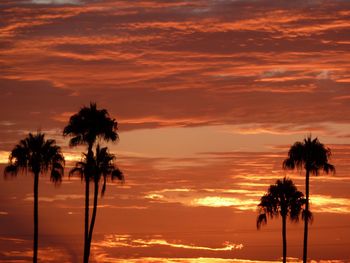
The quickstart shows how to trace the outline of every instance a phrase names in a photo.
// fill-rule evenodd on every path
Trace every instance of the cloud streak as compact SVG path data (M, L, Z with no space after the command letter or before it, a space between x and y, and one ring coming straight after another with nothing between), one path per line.
M93 244L99 247L140 247L163 246L167 246L173 248L177 248L195 250L221 251L225 251L238 250L243 249L243 244L232 244L228 242L225 242L222 247L215 248L209 247L182 244L180 243L173 243L163 239L151 239L147 240L141 239L134 239L128 235L121 235L123 236L115 235L107 235L104 241Z
M304 192L304 173L283 171L281 165L291 144L312 133L333 150L332 162L337 168L336 176L311 177L312 210L318 214L313 226L318 227L317 238L310 232L310 239L319 258L347 260L348 228L333 232L321 227L336 222L337 228L349 220L349 212L350 108L349 1L189 1L185 0L167 1L147 0L135 1L103 0L31 0L15 1L3 0L0 4L0 163L7 164L9 152L17 142L29 132L41 130L63 147L67 162L67 173L73 162L80 159L83 148L74 149L68 148L68 139L62 137L62 130L71 115L93 100L119 121L120 143L107 145L118 156L117 161L127 178L125 186L120 187L109 181L106 195L99 204L95 257L97 262L166 262L254 262L253 255L266 261L279 259L276 237L280 237L279 222L272 221L260 236L255 233L256 204L270 184L286 175L291 177L300 190ZM57 237L59 231L80 236L83 211L83 186L79 178L68 180L65 176L62 187L53 189L47 178L41 178L40 189L43 233ZM31 233L31 224L22 222L32 214L31 194L32 177L19 175L21 179L1 181L1 237L22 239L16 234ZM7 262L19 257L20 250L26 258L29 246L11 243L16 249L1 245L0 259ZM298 224L290 230L291 256L298 257L299 249ZM116 247L97 247L107 233L123 233L130 236L113 236ZM69 236L72 261L80 261L73 256L83 245ZM52 214L57 222L71 222L52 226ZM167 259L174 251L179 252L178 258ZM43 239L49 251L53 251L49 240ZM125 255L137 255L138 258L124 259ZM230 249L243 243L244 249ZM229 261L224 258L233 258L232 251L238 259ZM13 252L5 257L4 250Z
M68 112L75 112L75 106L94 98L102 102L119 118L126 129L153 128L157 127L229 124L253 124L272 125L278 123L304 126L308 123L315 124L332 121L339 123L348 122L347 115L339 114L350 110L346 101L338 99L348 97L349 61L346 34L349 28L348 2L342 0L338 5L328 2L321 5L313 5L313 14L301 5L267 4L262 1L245 2L201 1L194 3L186 1L166 2L140 1L136 4L129 1L88 1L83 5L40 5L34 8L29 5L7 5L1 14L5 23L0 31L3 36L0 48L3 81L7 81L11 87L24 84L33 87L40 81L45 82L45 89L65 90L66 107L53 107L53 113L42 118L50 127L58 127ZM23 118L18 118L19 126L27 125ZM5 94L14 91L3 84ZM18 109L24 111L30 100ZM13 103L14 98L7 96L5 100ZM119 100L118 108L111 101ZM71 25L79 26L78 32ZM52 99L62 99L57 95Z

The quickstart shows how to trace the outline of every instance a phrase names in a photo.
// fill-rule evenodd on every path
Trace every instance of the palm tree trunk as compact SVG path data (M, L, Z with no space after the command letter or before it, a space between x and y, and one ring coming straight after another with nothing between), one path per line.
M87 178L85 178L85 216L84 235L84 263L88 263L89 260L88 255L87 244L88 246L88 238L89 220L89 179Z
M306 263L307 261L307 253L308 235L308 230L309 212L309 171L307 168L306 173L305 186L306 202L305 209L304 228L304 234L303 253L303 263Z
M98 182L95 182L94 186L94 193L93 210L92 215L89 232L88 241L88 255L90 255L90 251L92 239L93 231L96 218L97 210L98 193L98 189L99 187Z
M34 176L34 233L33 252L33 263L36 263L37 261L38 247L38 187L39 177L39 173L35 173Z
M85 174L85 216L84 235L84 258L83 262L86 263L90 262L89 261L89 235L88 237L89 229L89 190L90 174ZM87 161L89 162L93 153L92 152L92 144L89 144L88 148Z
M283 247L283 263L286 263L287 248L286 231L286 216L282 216L282 231Z

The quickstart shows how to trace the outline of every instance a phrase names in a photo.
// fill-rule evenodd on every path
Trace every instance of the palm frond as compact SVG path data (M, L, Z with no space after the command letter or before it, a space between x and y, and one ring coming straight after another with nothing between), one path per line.
M331 173L334 174L336 173L336 170L334 165L330 164L328 162L324 164L323 167L323 171L327 174Z
M55 183L56 186L58 184L61 183L62 179L62 174L59 170L53 169L51 171L51 178L50 176L51 181Z
M302 212L302 219L305 221L306 220L311 223L313 223L313 213L309 210L310 211L306 211L305 208Z
M268 224L267 223L267 217L265 213L261 214L259 214L257 218L257 229L260 229L262 225Z
M9 165L5 167L4 171L5 179L8 175L15 176L18 174L19 170L19 166L13 164L9 164Z
M29 133L26 138L20 140L18 144L12 149L9 159L9 165L5 169L5 174L17 174L21 170L28 170L36 174L44 173L51 169L51 179L56 183L60 181L63 175L64 167L64 158L61 152L61 148L57 146L55 140L45 139L45 134L39 132L35 134Z
M115 141L118 139L117 128L117 122L113 119L109 117L107 110L103 109L97 109L96 103L90 103L89 107L83 106L79 111L79 112L71 116L68 125L65 127L63 132L64 136L71 136L70 145L73 146L84 144L93 145L98 137L102 138L107 141Z
M259 223L258 228L260 227L262 223L266 223L267 217L269 217L272 219L279 216L285 217L289 217L291 221L297 222L302 211L302 208L305 204L304 200L303 195L300 191L298 191L293 181L285 177L281 180L277 180L275 184L269 186L267 193L261 197L260 202L258 205L258 214L259 212L258 220L261 215L261 219L266 221L256 222Z
M112 176L112 180L116 179L122 182L122 184L125 180L123 172L118 168L117 167L114 171L113 169Z
M335 173L335 168L332 164L328 163L331 156L331 150L323 145L318 139L317 137L313 139L310 134L301 142L297 142L292 145L288 153L288 158L284 160L283 165L283 169L305 169L311 173L311 174L318 175L320 171L327 173Z

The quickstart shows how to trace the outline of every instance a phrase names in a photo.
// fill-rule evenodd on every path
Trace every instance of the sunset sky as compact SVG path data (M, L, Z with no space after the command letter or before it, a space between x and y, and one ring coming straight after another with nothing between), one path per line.
M120 142L108 144L126 178L125 184L109 182L104 198L100 198L91 254L91 262L121 263L164 262L206 263L251 262L262 263L280 261L282 252L281 219L271 220L260 231L256 229L257 205L270 184L286 176L292 178L299 190L304 192L304 172L282 171L282 164L291 145L311 134L332 149L331 163L336 166L336 174L312 177L310 182L311 208L315 218L309 232L309 258L317 262L350 262L350 1L297 0L293 1L231 0L133 0L0 0L0 262L30 262L32 255L33 211L33 177L29 174L7 179L2 176L10 151L16 143L30 132L42 131L61 146L66 159L66 170L62 185L55 187L46 176L40 177L39 196L39 257L42 262L81 262L83 251L84 186L78 177L68 177L68 173L86 147L70 148L62 133L71 115L90 102L96 102L99 108L104 108L118 121ZM303 223L287 225L288 255L292 261L302 258Z

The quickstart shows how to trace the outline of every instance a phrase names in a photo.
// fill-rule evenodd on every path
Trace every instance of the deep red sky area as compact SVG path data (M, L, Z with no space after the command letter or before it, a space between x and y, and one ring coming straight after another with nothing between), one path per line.
M280 219L270 220L260 231L256 230L256 207L269 185L286 175L292 178L300 190L304 191L304 172L286 172L281 169L290 145L311 133L333 150L331 161L337 168L336 175L321 175L311 179L311 209L314 214L314 221L310 228L309 257L316 262L349 262L350 230L350 1L298 1L204 0L192 1L36 0L1 0L0 5L0 159L1 174L13 146L29 132L42 131L61 145L67 161L67 171L61 186L55 187L46 176L41 177L39 192L39 256L42 262L80 262L82 257L84 202L84 187L79 178L68 178L68 172L85 148L68 148L68 140L60 135L70 116L92 101L108 111L119 123L120 142L109 145L126 177L125 185L109 182L105 196L100 200L92 248L91 262L205 262L216 263L239 262L268 262L280 260L282 249ZM30 262L32 254L33 211L32 176L24 174L10 180L0 179L0 262ZM287 224L288 256L296 260L302 256L302 224Z

